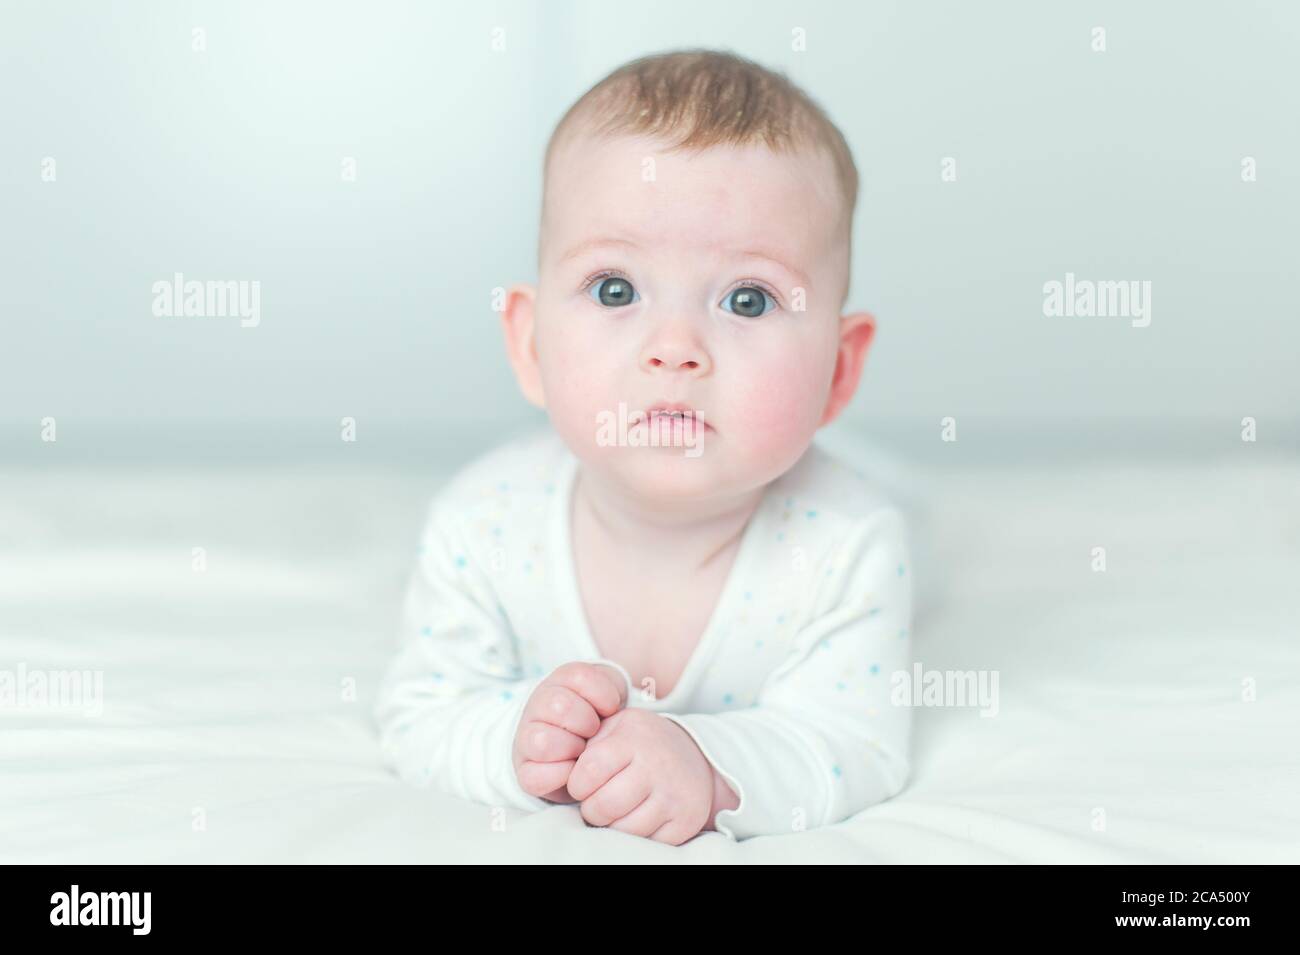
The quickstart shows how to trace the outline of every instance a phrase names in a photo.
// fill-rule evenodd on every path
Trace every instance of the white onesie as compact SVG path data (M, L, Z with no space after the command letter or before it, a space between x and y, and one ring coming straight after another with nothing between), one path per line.
M464 466L433 498L404 606L399 652L383 680L375 710L386 761L404 780L491 805L533 810L556 805L523 792L512 766L512 743L525 704L534 688L560 665L574 660L609 663L628 681L628 705L653 710L681 725L741 799L738 808L717 813L715 828L733 840L833 824L900 791L909 773L910 706L890 704L890 674L910 669L911 570L902 515L870 482L814 444L788 472L771 483L748 525L717 605L676 686L661 700L631 682L625 668L602 656L589 630L576 577L570 541L572 488L578 460L548 427L500 446Z

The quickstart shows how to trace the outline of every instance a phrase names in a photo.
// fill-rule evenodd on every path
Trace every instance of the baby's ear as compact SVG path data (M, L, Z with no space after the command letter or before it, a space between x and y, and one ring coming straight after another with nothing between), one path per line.
M509 288L501 318L508 358L516 376L520 389L528 401L540 408L545 408L545 399L535 341L535 316L536 290L533 286L520 284Z
M836 362L827 403L819 428L833 421L848 404L856 391L867 352L874 337L875 327L874 317L866 312L844 314L840 320L839 341Z

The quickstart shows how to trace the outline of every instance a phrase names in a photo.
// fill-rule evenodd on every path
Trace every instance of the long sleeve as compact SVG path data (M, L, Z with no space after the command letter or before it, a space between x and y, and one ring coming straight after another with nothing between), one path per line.
M418 560L407 589L401 616L399 652L384 675L374 709L385 763L405 781L416 786L432 786L459 797L494 806L506 806L527 811L548 808L555 804L526 793L518 783L512 760L514 738L526 704L534 689L559 668L524 680L515 637L493 589L488 570L475 557L454 499L444 494L433 502L422 534ZM611 667L621 675L629 698L634 689L625 668L611 660L593 656L574 658Z
M522 790L512 766L513 739L524 707L533 689L546 677L523 678L515 641L486 573L473 556L459 522L435 501L424 530L416 568L409 582L401 618L400 650L384 676L374 711L386 764L409 784L428 786L489 805L534 810L553 805Z
M822 574L826 582L815 600L813 619L796 634L789 656L770 676L749 708L719 713L662 714L682 726L741 799L737 809L717 812L715 829L734 840L834 824L901 791L908 775L912 710L890 704L890 674L910 667L911 574L904 524L897 509L883 508L856 524Z

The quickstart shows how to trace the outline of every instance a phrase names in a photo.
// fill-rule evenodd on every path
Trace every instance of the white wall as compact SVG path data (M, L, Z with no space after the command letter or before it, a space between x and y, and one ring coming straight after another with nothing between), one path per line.
M1133 447L1235 434L1241 416L1257 417L1262 439L1293 447L1300 430L1300 312L1295 287L1300 205L1300 6L1281 3L1012 4L670 3L368 3L8 4L0 33L0 332L0 455L17 460L40 454L39 419L55 416L64 455L83 445L107 456L334 447L341 415L398 449L465 432L482 444L498 429L540 420L514 391L490 305L491 288L534 278L541 152L552 125L584 88L624 60L656 50L697 45L727 47L785 71L824 104L848 136L863 177L850 304L876 312L881 329L851 418L913 448L933 447L946 414L982 433L1049 434L1062 443L1103 441L1131 427ZM259 280L262 322L154 317L151 284L180 270L189 278ZM1152 282L1151 325L1137 329L1124 319L1044 317L1042 284L1070 271L1080 278ZM340 181L341 157L357 157L358 181ZM1258 182L1241 181L1242 157L1256 157ZM956 158L958 181L941 182L940 161ZM1107 52L1091 51L1093 27L1106 28ZM57 181L41 181L42 158L57 160ZM206 52L192 50L192 27L206 29ZM791 51L793 29L806 30L807 52ZM505 28L506 52L490 49L494 27Z

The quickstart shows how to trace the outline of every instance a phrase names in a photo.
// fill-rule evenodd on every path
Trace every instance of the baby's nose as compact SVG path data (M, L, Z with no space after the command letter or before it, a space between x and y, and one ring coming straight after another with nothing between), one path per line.
M683 370L693 370L700 367L700 361L697 359L685 359L679 360L671 358L667 359L651 356L648 360L649 367L666 367L671 369L675 366Z
M648 344L642 355L642 367L649 372L682 372L701 376L710 370L710 361L704 348L696 341L680 338L670 339L660 338Z

